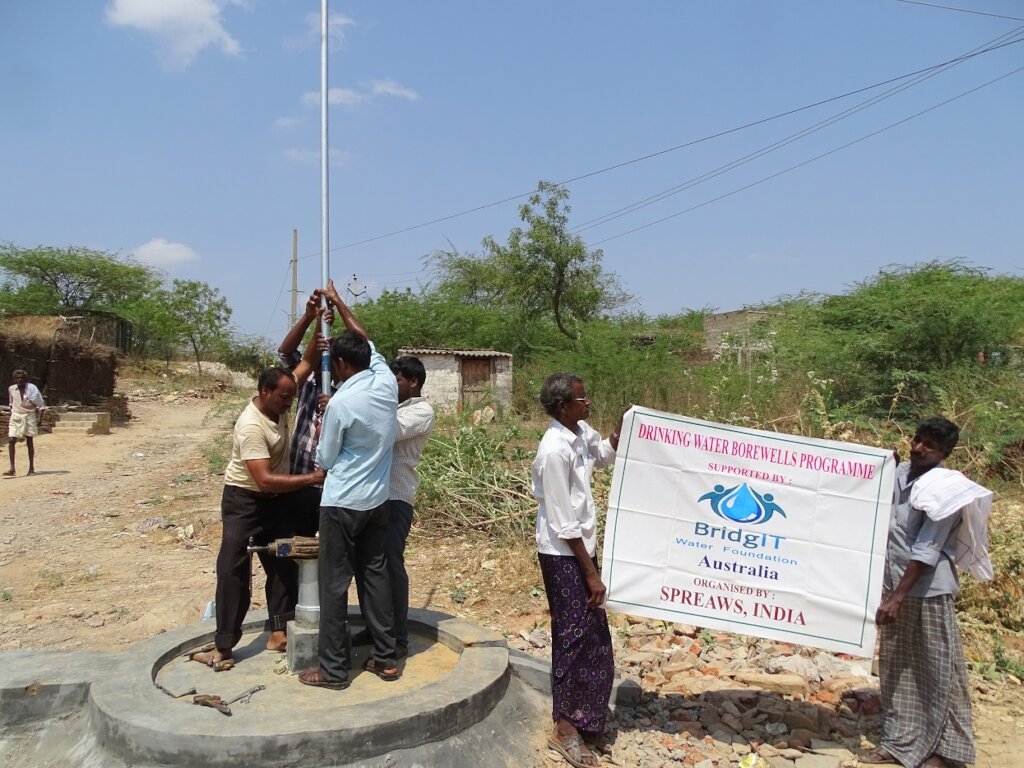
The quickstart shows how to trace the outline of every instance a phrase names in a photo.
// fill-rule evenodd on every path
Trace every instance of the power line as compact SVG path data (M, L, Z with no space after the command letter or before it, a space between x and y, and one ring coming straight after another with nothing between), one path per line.
M598 245L656 225L729 197L778 177L857 144L907 122L937 109L1018 73L1024 70L1022 66L916 113L840 146L736 189L710 199L686 209L600 240L590 245Z
M1024 17L1018 17L998 14L994 13L956 7L927 2L920 0L895 0L898 2L959 12L1009 20L1024 21Z
M622 217L691 188L766 155L864 110L967 61L969 57L1001 47L1024 41L1024 37L1006 42L1006 38L1012 37L1024 31L1024 27L1018 27L948 63L917 76L909 82L894 87L832 116L731 162L631 204L585 222L572 228L573 232L580 233Z
M841 94L782 112L699 138L557 182L561 186L567 185L679 150L691 147L702 143L818 107L826 104L910 78L978 56L1021 41L1017 40L971 52L928 67L851 90ZM367 244L505 204L534 194L535 189L461 211L332 248L332 252ZM305 255L301 260L320 257L318 252Z
M275 310L278 308L291 267L290 262L286 267L279 292L273 306ZM266 335L269 331L274 318L274 312L271 312L268 318L268 323L262 335Z

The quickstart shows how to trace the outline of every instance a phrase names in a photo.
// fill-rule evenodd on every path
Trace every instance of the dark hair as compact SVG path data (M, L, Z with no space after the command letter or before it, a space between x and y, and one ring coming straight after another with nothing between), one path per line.
M369 368L371 353L368 340L359 333L350 330L346 330L333 339L331 346L331 354L333 358L344 360L355 369L359 371Z
M575 382L583 382L578 376L572 373L564 372L550 375L542 386L539 397L540 402L546 413L557 420L559 406L573 399L571 386Z
M958 442L961 431L957 425L945 417L932 417L920 422L917 427L916 434L931 438L935 442L937 447L947 455L951 454Z
M257 385L257 391L261 392L264 390L275 390L283 377L293 378L292 373L281 367L270 367L263 370L259 377Z
M391 371L396 374L401 373L404 378L408 380L416 380L421 387L425 383L426 373L423 363L416 357L407 355L396 358L390 365Z

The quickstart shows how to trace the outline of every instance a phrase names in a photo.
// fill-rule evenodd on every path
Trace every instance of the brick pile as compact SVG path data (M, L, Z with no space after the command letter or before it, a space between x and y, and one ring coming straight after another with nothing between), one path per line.
M110 413L112 423L118 423L123 424L128 422L132 417L131 411L129 405L128 396L123 394L115 394L111 396L97 399L96 408Z

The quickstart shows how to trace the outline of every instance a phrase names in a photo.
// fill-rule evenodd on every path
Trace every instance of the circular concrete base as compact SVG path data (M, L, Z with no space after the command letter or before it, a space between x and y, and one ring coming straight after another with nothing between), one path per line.
M122 654L104 654L104 663L78 673L89 678L85 707L90 728L101 747L129 762L195 766L315 766L346 763L451 737L487 717L505 694L510 674L509 652L502 637L464 621L429 611L410 611L411 655L401 662L403 678L389 684L360 669L368 649L355 656L351 687L341 691L307 687L285 668L283 656L265 651L264 616L253 614L247 620L234 669L219 673L182 657L182 652L212 639L214 627L202 624L157 636ZM194 687L199 693L216 694L227 700L258 684L267 686L245 703L231 704L231 716L193 703L191 695L176 698L159 691L156 681L175 695Z

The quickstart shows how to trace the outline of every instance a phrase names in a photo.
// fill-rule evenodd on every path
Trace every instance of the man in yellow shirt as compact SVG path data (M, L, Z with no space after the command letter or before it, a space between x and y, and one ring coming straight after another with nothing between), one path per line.
M296 520L301 510L309 505L308 494L318 494L314 486L323 484L325 473L321 468L299 475L289 475L289 411L296 392L296 381L289 372L281 368L268 368L261 373L257 393L239 417L234 427L231 457L224 474L225 482L221 506L223 528L221 545L217 560L216 619L215 651L193 654L193 659L211 665L231 659L233 647L241 640L241 628L250 604L250 559L246 549L251 536L257 545L294 534ZM298 593L297 565L293 560L262 553L260 557L267 579L265 590L271 631L267 644L268 650L284 651L287 643L286 624L293 617Z

